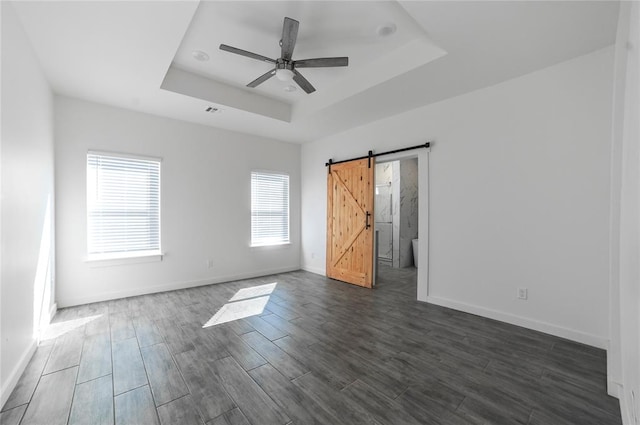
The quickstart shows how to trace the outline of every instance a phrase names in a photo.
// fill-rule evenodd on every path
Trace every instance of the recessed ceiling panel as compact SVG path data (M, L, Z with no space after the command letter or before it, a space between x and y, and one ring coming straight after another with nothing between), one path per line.
M423 64L446 53L428 40L426 34L396 1L380 2L345 1L341 2L311 1L294 2L248 1L219 2L201 2L175 56L172 67L196 75L279 102L285 102L306 113L331 105L347 96L366 89ZM274 59L281 56L280 42L285 16L299 21L298 37L293 54L294 60L311 58L345 56L349 57L349 66L332 68L306 68L297 70L317 89L309 95L294 83L272 78L254 88L245 87L248 83L274 68L274 64L219 50L221 43ZM224 103L225 99L207 98L213 102ZM406 46L417 46L413 50Z

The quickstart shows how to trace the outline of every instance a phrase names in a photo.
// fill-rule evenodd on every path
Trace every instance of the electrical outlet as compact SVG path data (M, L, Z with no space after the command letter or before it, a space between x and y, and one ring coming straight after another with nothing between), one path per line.
M517 294L517 298L519 299L526 300L528 299L528 289L526 288L518 288Z
M214 261L212 259L208 259L207 262L207 267L209 268L213 268L214 266Z

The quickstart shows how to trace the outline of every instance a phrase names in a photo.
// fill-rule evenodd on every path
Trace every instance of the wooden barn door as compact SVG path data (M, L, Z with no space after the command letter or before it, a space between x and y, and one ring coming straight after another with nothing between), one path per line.
M331 165L327 185L327 203L328 207L327 216L327 277L365 287L371 288L373 283L374 247L373 225L374 219L374 180L375 158L368 158Z

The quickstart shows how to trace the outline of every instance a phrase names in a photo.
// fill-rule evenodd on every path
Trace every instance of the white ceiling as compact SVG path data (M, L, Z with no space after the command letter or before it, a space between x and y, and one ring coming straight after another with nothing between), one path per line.
M43 2L13 2L55 93L197 123L294 142L306 142L408 110L513 78L610 45L615 39L618 3L609 1L494 2L472 1L329 2L317 1L254 2L230 1L68 2L49 1ZM284 15L301 21L293 59L329 56L350 56L350 67L300 70L318 90L309 96L300 89L288 94L274 77L254 90L244 86L269 69L269 64L220 51L217 46L222 43L274 58L279 57L279 43ZM391 23L399 30L389 37L378 37L376 27ZM190 52L201 49L211 56L208 62L195 61ZM214 114L203 112L210 105L222 111Z

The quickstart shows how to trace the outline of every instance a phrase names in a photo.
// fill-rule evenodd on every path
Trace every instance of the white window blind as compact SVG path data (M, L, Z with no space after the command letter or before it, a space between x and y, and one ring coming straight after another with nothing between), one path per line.
M251 246L284 244L289 242L289 175L261 172L251 172Z
M88 233L88 255L113 254L139 254L145 251L160 252L160 161L89 152L87 156L87 211Z

